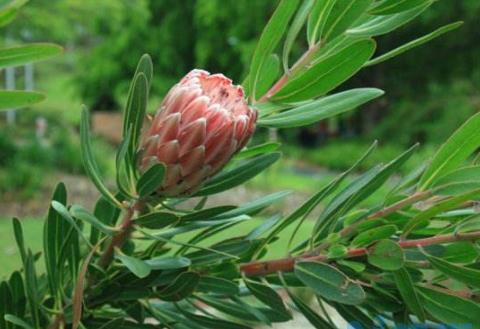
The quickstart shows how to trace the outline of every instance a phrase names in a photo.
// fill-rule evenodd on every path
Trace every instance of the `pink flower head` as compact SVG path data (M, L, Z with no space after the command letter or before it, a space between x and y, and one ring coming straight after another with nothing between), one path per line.
M233 85L231 80L220 74L212 74L203 70L193 70L169 91L153 120L152 125L143 144L140 166L143 171L147 169L152 165L160 162L166 165L167 170L163 184L158 191L159 195L169 196L188 195L197 191L205 180L221 170L236 152L243 148L253 134L257 117L257 112L249 107L245 99L242 87Z

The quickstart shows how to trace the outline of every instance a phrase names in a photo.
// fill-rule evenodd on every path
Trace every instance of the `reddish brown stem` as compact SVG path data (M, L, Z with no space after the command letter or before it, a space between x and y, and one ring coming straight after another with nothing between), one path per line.
M304 255L295 257L289 257L281 259L266 261L258 261L242 264L240 267L241 272L248 276L263 276L279 272L292 272L297 261L308 261L327 262L331 260L325 255L315 255L317 256ZM406 240L398 242L400 246L405 249L412 248L443 244L457 241L476 240L480 239L480 231L468 233L443 235L428 238L411 240ZM348 251L344 258L350 258L363 256L368 254L368 248L355 248Z
M339 232L340 237L346 237L355 232L360 225L366 221L379 219L386 216L396 212L406 207L428 198L432 195L431 191L427 190L427 191L418 192L400 201L378 211L372 214L363 220L349 226L345 228ZM312 252L308 255L315 255L321 253L319 252L326 249L332 244L328 243L324 243L319 246Z
M113 259L115 248L121 248L124 244L130 235L132 230L133 222L132 220L136 209L138 208L135 204L127 209L125 214L122 220L121 228L119 233L113 237L110 243L105 250L99 259L98 264L101 268L105 269L109 266Z
M316 51L320 48L320 42L319 42L307 50L303 55L273 86L268 90L266 94L261 97L258 101L258 103L266 102L276 93L288 82L290 77L309 64L310 64Z

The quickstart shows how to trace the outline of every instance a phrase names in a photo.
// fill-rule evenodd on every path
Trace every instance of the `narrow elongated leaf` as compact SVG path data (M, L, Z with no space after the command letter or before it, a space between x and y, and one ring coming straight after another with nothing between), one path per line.
M27 255L25 245L23 231L22 225L19 219L17 218L13 218L12 221L13 228L15 240L22 260L22 263L25 264Z
M431 218L448 210L456 208L460 204L471 199L476 197L480 194L480 190L475 190L453 197L449 198L434 205L426 210L419 213L415 216L409 220L403 229L402 237L406 237L419 226L428 222Z
M91 137L89 123L89 115L88 110L84 107L82 111L81 118L81 124L80 128L81 138L81 151L83 164L85 171L99 191L105 198L107 200L117 207L122 208L121 204L109 190L108 190L100 176L98 167L93 155L91 143Z
M86 243L88 245L92 248L92 246L87 238L83 235L83 231L82 230L78 225L70 214L67 208L62 204L56 201L52 201L51 204L52 208L75 229L82 238Z
M426 3L432 0L385 0L380 2L372 8L369 12L375 15L389 15L409 10L418 6Z
M415 287L414 287L412 279L407 269L403 268L393 273L395 282L397 286L399 292L410 311L417 316L420 321L425 322L425 313L421 302Z
M255 308L247 304L234 303L228 302L223 299L215 299L210 297L204 296L196 296L199 300L203 302L209 306L217 310L230 316L246 321L260 321L264 323L268 323L269 319L257 308Z
M256 94L259 96L263 96L270 88L273 84L278 78L281 72L280 58L275 54L273 54L268 57L263 66L260 76L262 77L257 83L257 87Z
M139 226L151 229L160 229L168 226L178 221L179 217L175 214L164 212L152 212L141 216L135 219L134 223Z
M272 142L262 144L253 146L243 150L235 156L235 159L244 159L249 158L260 155L265 153L269 153L275 151L280 147L280 143Z
M123 254L120 250L116 250L115 258L117 259L134 274L139 278L143 278L147 277L150 273L152 269L146 262L140 259Z
M428 313L429 313L439 321L448 324L465 324L474 328L480 327L480 306L475 302L427 288L419 287L420 296L421 296L423 304Z
M375 49L375 42L371 39L358 41L335 54L318 62L308 69L291 78L279 92L272 97L272 100L280 102L286 102L290 103L303 101L325 95L357 72L373 54Z
M45 99L45 95L41 93L32 91L12 91L0 90L0 110L20 108L29 106L39 102Z
M254 101L257 97L257 85L260 78L260 74L265 63L280 41L287 28L289 21L294 14L299 4L299 0L282 0L279 4L277 8L263 31L254 53L250 69L249 78L249 83L251 96Z
M44 226L43 237L44 256L48 281L51 295L57 298L57 293L60 286L60 269L64 266L60 262L60 251L64 242L71 225L61 217L59 213L50 205ZM67 195L65 185L61 183L57 185L52 200L59 202L65 206L67 201Z
M465 122L442 146L435 155L431 163L422 176L419 184L422 190L427 188L433 184L438 179L456 169L480 146L480 113L478 113Z
M183 299L191 295L195 289L199 281L200 277L197 273L191 272L184 272L179 275L171 284L162 290L158 292L159 297L163 300L168 301L178 301Z
M144 197L148 196L153 193L159 188L163 181L166 169L163 164L155 164L146 171L140 178L137 184L137 190L140 197Z
M356 22L371 4L374 1L370 0L358 0L354 1L346 0L336 0L331 10L327 20L324 27L323 35L323 39L327 40L331 40L338 36L347 30L352 24Z
M430 1L424 4L407 11L396 14L390 15L374 16L370 19L360 25L354 27L346 31L347 35L358 37L371 37L386 34L406 24L417 17L429 7L434 1Z
M23 45L5 48L0 49L0 68L4 68L10 66L18 66L33 62L47 59L57 55L62 52L62 47L53 44L43 43L32 43L27 45Z
M323 33L324 27L329 16L333 6L337 0L316 0L314 6L311 11L308 21L307 26L307 37L309 45L312 46L322 37Z
M359 88L327 96L318 100L313 101L305 105L260 119L257 123L261 126L280 128L287 128L298 127L311 124L324 119L336 116L343 113L354 109L363 104L383 95L384 93L382 90L373 88Z
M119 230L116 229L116 228L108 226L103 223L86 209L79 205L74 205L70 208L70 212L72 216L78 219L86 222L97 228L98 230L107 235L112 235Z
M283 302L281 297L278 295L276 291L266 284L263 284L259 282L247 279L244 279L245 284L249 291L259 300L264 304L268 306L273 310L277 311L289 317L291 317L286 308Z
M135 102L139 101L139 99L135 100L135 98L146 94L143 93L145 92L139 93L141 87L145 87L140 85L137 80L139 75L143 74L145 79L147 83L145 91L146 91L148 96L148 90L151 84L153 76L153 66L151 58L148 54L144 54L140 59L130 85L126 106L123 125L123 136L126 137L129 130L131 126L133 130L137 130L139 122L136 121L141 113L134 112L142 108L135 107Z
M472 190L480 189L480 166L469 166L460 168L449 173L435 181L432 185L435 194L446 195L456 195L465 193Z
M480 271L478 270L466 267L451 263L440 258L432 256L428 256L428 259L431 265L439 271L447 276L456 280L462 282L471 287L479 289L480 287Z
M218 216L225 213L237 208L234 206L219 206L217 207L209 208L187 214L183 216L181 216L181 221L184 222L200 220L218 219Z
M388 238L395 234L398 229L395 225L384 225L362 232L354 238L352 242L352 246L359 247L367 246L372 243L379 240Z
M235 168L224 172L216 176L210 181L197 194L197 196L204 196L219 193L237 186L254 177L277 161L281 157L281 153L276 152L272 153L268 153L247 161Z
M322 237L325 237L336 222L336 220L342 216L351 209L369 196L383 185L412 155L419 145L415 145L387 164L382 167L375 167L364 174L355 180L334 198L327 206L319 218L315 226L312 238L313 243Z
M388 271L394 271L398 270L403 267L405 260L405 256L403 251L401 247L395 241L389 240L381 240L370 248L368 254L368 259L369 263L381 269Z
M200 292L204 292L209 294L230 295L238 295L240 292L238 285L232 281L225 279L217 277L211 276L202 276L197 286L196 290Z
M285 73L289 70L289 56L294 43L299 33L304 25L307 18L310 13L315 0L304 0L297 12L287 33L283 49L283 53L282 60Z
M31 325L22 319L12 314L6 314L4 318L5 318L6 321L11 323L22 328L27 329L34 329Z
M397 48L392 50L369 61L364 66L369 66L376 65L383 62L395 57L414 48L422 45L430 41L463 25L463 22L456 22L441 27L430 33L426 35L411 41Z
M205 328L211 328L234 329L250 329L249 327L233 322L216 318L199 315L194 314L186 311L178 307L179 312L189 319L200 325Z
M357 305L362 303L367 296L360 285L350 280L347 276L337 269L327 264L316 262L301 261L296 263L295 268L295 274L299 280L300 280L314 291L318 295L328 300L350 305Z
M336 329L331 326L329 322L324 319L313 310L300 298L299 298L292 293L288 287L288 285L285 281L282 274L279 271L279 276L282 283L290 298L297 308L314 327L318 329Z
M282 192L277 192L254 200L246 203L242 205L237 208L217 216L217 219L230 218L243 215L250 215L254 214L267 207L273 204L282 200L291 193L288 191L280 191Z
M188 258L183 257L167 256L161 256L154 258L143 261L152 269L155 270L168 270L184 268L190 266L191 262Z

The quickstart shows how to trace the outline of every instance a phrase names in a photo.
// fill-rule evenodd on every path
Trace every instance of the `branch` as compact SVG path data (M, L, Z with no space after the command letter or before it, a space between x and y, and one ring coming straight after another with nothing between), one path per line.
M266 102L286 84L289 80L290 76L295 74L301 69L310 64L316 52L321 46L320 42L319 42L313 46L306 51L303 55L273 86L268 90L266 94L259 99L258 103Z
M308 255L302 255L295 257L288 257L280 259L267 261L258 261L246 263L240 265L240 271L247 276L263 276L279 272L290 272L294 270L295 263L298 261L308 261L327 262L335 260L330 258L326 255L318 255L314 256ZM461 241L478 240L480 239L480 231L470 233L456 234L441 235L423 239L405 240L397 242L401 248L405 249L429 246ZM355 249L350 249L344 257L345 258L352 258L368 255L368 248L357 248Z
M340 237L344 238L353 233L354 233L361 224L367 221L374 220L381 218L394 213L406 207L431 197L432 193L430 190L415 193L410 196L376 212L370 215L366 218L351 225L342 229L339 233ZM318 255L321 251L330 247L330 243L327 242L322 244L313 250L309 255Z

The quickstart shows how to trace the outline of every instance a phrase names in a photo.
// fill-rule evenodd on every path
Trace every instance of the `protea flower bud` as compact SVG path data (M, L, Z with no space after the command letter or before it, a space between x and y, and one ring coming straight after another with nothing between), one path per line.
M204 181L219 171L231 158L238 151L244 147L253 133L257 116L256 111L249 107L245 99L242 87L233 85L231 80L220 74L211 75L207 72L202 70L193 70L170 90L153 120L152 124L143 144L140 166L143 171L147 169L152 165L160 162L165 164L167 168L165 179L158 193L165 196L189 195L193 193L199 189Z

